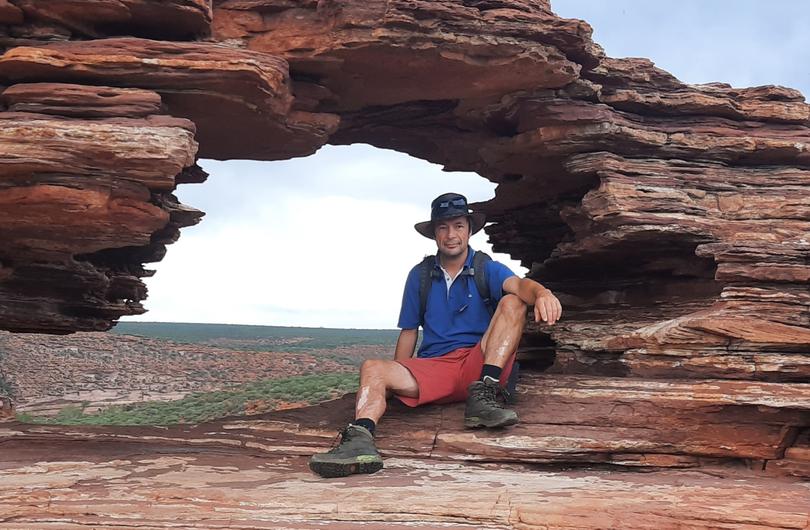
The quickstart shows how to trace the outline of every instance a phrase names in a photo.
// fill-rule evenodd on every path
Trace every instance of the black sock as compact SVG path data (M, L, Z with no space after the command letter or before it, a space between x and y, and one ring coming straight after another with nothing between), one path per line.
M494 365L488 364L484 364L482 370L480 380L484 381L486 376L495 382L498 382L502 372L502 368Z
M375 430L376 425L374 421L368 418L360 418L353 421L352 424L357 426L361 426L365 428L373 435Z

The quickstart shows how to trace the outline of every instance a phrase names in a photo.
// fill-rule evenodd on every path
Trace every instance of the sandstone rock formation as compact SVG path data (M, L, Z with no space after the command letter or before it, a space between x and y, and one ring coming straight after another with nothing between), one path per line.
M171 192L177 184L205 180L195 157L281 159L309 154L322 145L361 142L406 152L456 170L472 170L499 184L494 199L478 206L495 222L486 229L496 249L522 260L565 303L567 318L552 329L531 326L520 354L534 375L525 380L527 422L512 434L481 438L447 429L440 413L422 416L432 450L416 454L429 471L405 473L401 480L427 484L440 475L437 459L670 467L749 464L748 475L779 473L807 477L810 458L810 108L798 91L774 86L740 89L721 84L687 85L643 59L611 59L592 41L587 23L558 18L545 0L216 0L99 0L90 8L78 0L0 0L0 81L3 85L0 143L0 329L59 333L108 329L119 316L142 312L144 263L158 261L182 228L198 221L202 213L177 203ZM718 528L808 527L807 487L780 483L731 486L717 499L736 519L714 514L684 524ZM440 501L423 508L441 522L515 528L587 528L599 525L583 516L584 492L551 507L529 499L546 489L535 481L525 492L507 488L489 513L510 514L494 519L454 520ZM638 514L638 528L665 528L702 509L671 492L682 513L644 501L648 492L631 479L612 490L617 525L630 528L625 513ZM389 505L377 500L353 514L397 513L404 490L393 491ZM740 503L759 504L756 488L776 506L774 517L752 508L740 517ZM11 426L5 437L37 438L38 429ZM279 464L273 480L299 462ZM394 526L408 515L380 517ZM118 473L100 460L98 474ZM565 477L554 488L574 487Z
M720 529L806 529L810 523L807 510L810 485L790 477L791 467L762 467L762 459L779 451L766 426L758 424L751 405L764 404L776 416L790 413L790 406L808 410L807 389L772 399L763 393L771 383L761 383L738 394L733 403L723 396L723 383L645 382L616 393L615 388L625 386L624 379L556 378L529 381L535 391L523 397L518 408L525 419L519 430L488 433L462 430L463 404L427 408L418 414L395 407L382 423L377 443L387 457L385 470L377 474L324 481L307 471L306 457L328 445L354 405L350 397L314 408L278 412L260 419L235 418L193 427L103 429L49 426L0 425L5 458L0 464L0 511L15 528L82 528L88 526L162 529L180 521L184 527L301 529L328 528L579 529L602 528L643 529L705 528ZM747 426L700 424L702 420L716 421L718 408L726 408L736 422L755 421ZM663 414L650 426L650 416L630 416L620 407L661 408ZM729 451L754 457L748 466L720 464ZM650 473L622 473L609 466L631 469L682 468ZM661 451L681 450L694 456L668 456ZM640 431L654 432L656 439L639 440ZM587 411L577 421L571 411ZM587 468L573 468L572 463L590 463ZM700 462L700 470L685 470Z

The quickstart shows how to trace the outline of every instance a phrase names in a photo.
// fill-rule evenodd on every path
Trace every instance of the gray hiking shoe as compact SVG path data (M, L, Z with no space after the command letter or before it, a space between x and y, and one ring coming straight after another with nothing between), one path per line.
M373 435L364 427L350 424L340 432L341 441L337 446L327 452L316 454L311 457L309 466L312 471L325 478L342 477L357 473L373 473L383 468L383 461L374 444Z
M465 412L464 425L469 428L482 427L504 427L518 423L518 415L513 411L505 408L498 400L498 395L504 393L497 382L489 382L475 381L468 386L468 395Z

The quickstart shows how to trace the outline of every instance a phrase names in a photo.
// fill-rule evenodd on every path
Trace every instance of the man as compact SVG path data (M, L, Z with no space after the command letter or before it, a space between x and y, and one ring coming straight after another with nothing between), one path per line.
M309 467L321 476L335 477L358 473L374 473L384 465L372 439L376 425L386 410L386 398L394 396L408 406L414 407L428 403L446 403L466 401L464 425L468 427L500 428L518 423L517 413L505 408L497 399L509 376L526 320L526 305L533 305L535 320L554 324L562 314L560 302L549 290L533 280L518 277L503 264L489 259L483 262L491 302L498 302L493 315L476 285L473 272L474 252L468 245L470 236L483 228L485 220L483 213L470 212L465 196L447 192L431 202L431 220L415 224L417 232L436 241L437 253L429 278L421 271L423 263L414 267L407 278L398 325L401 329L393 360L367 360L362 364L356 403L355 420L342 431L340 444L329 452L313 455ZM423 316L420 282L430 282ZM420 324L423 328L423 340L417 356L413 358Z

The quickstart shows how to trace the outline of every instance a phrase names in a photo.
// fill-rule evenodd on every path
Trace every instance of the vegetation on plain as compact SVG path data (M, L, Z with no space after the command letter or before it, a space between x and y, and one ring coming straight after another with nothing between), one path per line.
M283 351L287 352L323 350L364 345L393 347L396 343L399 330L341 329L247 325L141 322L121 322L110 332L169 340L176 342L218 345L232 349L252 351Z
M72 405L64 408L54 417L37 417L24 413L18 413L17 418L21 421L31 423L76 425L162 425L205 422L228 416L244 415L252 403L259 402L263 404L262 410L273 410L274 406L292 403L310 405L333 399L357 389L358 373L328 373L258 381L219 391L193 393L179 400L160 402L148 402L108 407L93 413L84 413L85 406Z

